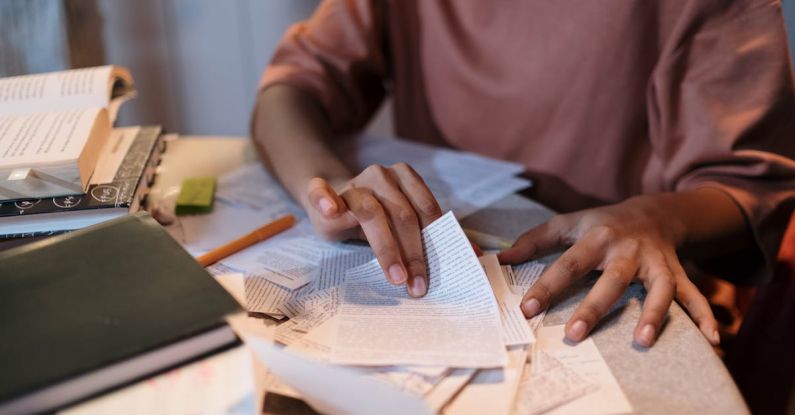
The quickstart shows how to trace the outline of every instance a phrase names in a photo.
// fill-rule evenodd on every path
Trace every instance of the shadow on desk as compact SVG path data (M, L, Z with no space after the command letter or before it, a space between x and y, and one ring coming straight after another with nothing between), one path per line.
M795 214L793 214L782 244L775 274L771 282L760 288L745 316L734 345L726 357L726 364L747 402L749 407L754 414L795 414Z

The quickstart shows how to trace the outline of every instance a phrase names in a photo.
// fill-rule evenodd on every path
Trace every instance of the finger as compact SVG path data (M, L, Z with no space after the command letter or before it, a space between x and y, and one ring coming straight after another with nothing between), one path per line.
M547 308L552 298L558 295L576 279L582 277L602 261L604 254L604 242L596 238L586 236L566 251L550 266L528 290L522 300L522 309L527 318L535 316L542 310Z
M645 298L640 318L634 332L634 338L637 343L644 347L651 347L656 340L660 329L674 298L675 288L675 281L671 271L664 260L655 260L650 265L643 268L642 272L648 270L648 292Z
M414 297L421 297L426 294L429 283L421 236L420 224L411 204L396 186L393 190L383 189L377 197L385 209L393 233L396 237L401 256L408 272L407 287L409 294Z
M668 257L668 263L673 272L676 282L676 300L683 306L709 342L714 346L720 345L720 338L718 330L718 325L708 301L695 285L688 277L676 255L673 254Z
M419 219L421 227L423 228L442 216L442 211L436 199L420 175L411 167L405 163L398 163L390 167L402 192L411 204Z
M334 218L338 217L347 211L347 207L344 201L328 183L327 181L319 177L315 177L310 180L307 186L308 196L312 207L314 208L326 218Z
M540 256L560 248L563 246L563 238L562 227L551 222L547 222L531 229L520 236L512 247L498 253L498 258L501 263L506 264L518 264L526 261L534 257Z
M352 214L357 220L388 280L394 284L402 284L408 279L405 267L402 261L397 243L391 231L385 211L377 199L366 190L356 188L343 192L342 196Z
M566 337L573 341L582 341L608 312L614 303L619 300L637 273L638 265L633 252L628 251L613 259L608 261L604 271L588 294L575 311L566 326Z
M470 245L471 245L473 250L477 257L479 257L483 256L483 252L481 248L474 242L470 240Z

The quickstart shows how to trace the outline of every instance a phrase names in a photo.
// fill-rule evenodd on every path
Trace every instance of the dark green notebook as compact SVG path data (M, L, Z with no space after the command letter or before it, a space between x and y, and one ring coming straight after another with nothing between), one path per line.
M234 336L224 321L224 316L239 309L231 296L147 214L139 213L9 250L0 253L0 413L40 411L54 408L200 355L234 341Z

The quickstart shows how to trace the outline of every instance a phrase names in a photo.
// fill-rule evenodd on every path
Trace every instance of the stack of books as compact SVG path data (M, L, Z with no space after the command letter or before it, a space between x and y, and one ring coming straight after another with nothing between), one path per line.
M121 104L135 96L132 77L126 69L115 66L98 67L22 76L0 79L0 241L15 238L56 234L82 228L139 210L154 178L155 170L165 146L159 126L112 128Z

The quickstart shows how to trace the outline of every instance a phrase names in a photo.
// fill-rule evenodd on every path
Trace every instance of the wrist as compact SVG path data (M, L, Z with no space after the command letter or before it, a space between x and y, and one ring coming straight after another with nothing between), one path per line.
M677 247L682 246L689 238L688 220L682 215L683 207L682 193L660 193L658 194L636 196L629 199L624 203L630 204L634 210L638 212L641 216L650 220L660 236Z

